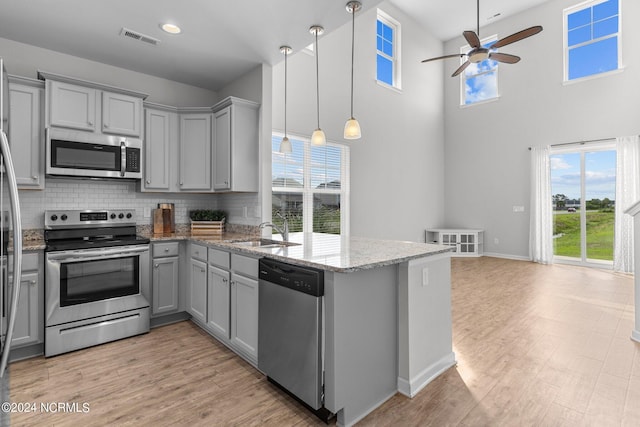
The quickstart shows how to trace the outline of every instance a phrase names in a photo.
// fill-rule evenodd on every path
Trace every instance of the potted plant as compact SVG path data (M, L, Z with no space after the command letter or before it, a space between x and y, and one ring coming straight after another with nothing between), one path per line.
M193 210L188 213L191 221L191 233L199 235L220 235L224 232L224 228L227 214L225 211L221 210L199 209L201 210Z

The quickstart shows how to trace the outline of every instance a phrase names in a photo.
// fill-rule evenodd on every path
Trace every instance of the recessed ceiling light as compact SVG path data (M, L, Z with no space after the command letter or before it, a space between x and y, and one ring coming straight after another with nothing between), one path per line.
M172 34L180 34L182 29L178 26L174 24L169 23L165 23L161 25L161 29L166 32Z

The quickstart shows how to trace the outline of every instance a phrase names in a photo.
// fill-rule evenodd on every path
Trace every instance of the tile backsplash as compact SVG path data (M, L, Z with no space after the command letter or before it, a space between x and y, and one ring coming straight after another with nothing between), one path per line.
M257 211L256 206L246 206L255 203L258 199L257 195L247 196L239 196L239 202L235 201L233 195L223 195L224 199L212 194L142 193L137 191L135 181L118 181L52 178L48 177L46 181L46 187L44 191L27 190L20 190L20 200L22 216L22 225L24 229L41 229L44 225L44 211L58 209L95 209L132 208L136 210L138 225L152 224L152 217L144 217L144 208L155 209L158 203L174 203L176 224L189 222L188 211L195 209L227 209L225 205L233 206L233 210L230 214L229 222L234 222L234 217L240 214L237 222L256 226L260 219L252 216L242 217L246 207L248 212L253 213Z

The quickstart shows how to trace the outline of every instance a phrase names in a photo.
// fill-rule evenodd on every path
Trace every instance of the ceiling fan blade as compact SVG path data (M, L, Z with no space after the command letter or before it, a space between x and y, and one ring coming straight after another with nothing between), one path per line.
M519 56L508 54L496 52L493 52L489 54L489 59L504 63L513 64L518 62L522 59Z
M464 31L463 34L464 37L472 48L479 48L481 45L478 35L473 31Z
M492 49L496 49L507 45L521 40L539 33L543 30L543 26L534 26L529 28L528 28L501 39L491 46Z
M452 55L448 55L437 57L426 59L420 62L428 62L436 60L452 58L457 58L465 56L465 54L450 54Z
M470 64L470 61L468 60L460 66L452 75L451 77L453 77L457 76L463 72Z

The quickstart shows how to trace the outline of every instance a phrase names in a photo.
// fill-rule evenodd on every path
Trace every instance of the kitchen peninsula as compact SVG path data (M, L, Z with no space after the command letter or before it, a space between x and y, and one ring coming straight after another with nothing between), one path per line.
M217 237L198 237L184 233L167 236L150 236L153 243L169 240L187 240L190 245L251 259L265 257L297 265L324 269L325 293L324 331L325 337L324 367L325 375L325 408L337 414L339 425L350 425L361 419L397 392L411 397L438 375L456 363L452 348L450 261L450 247L420 243L388 241L314 233L292 233L289 240L296 245L256 246L246 245L246 236L228 234Z

